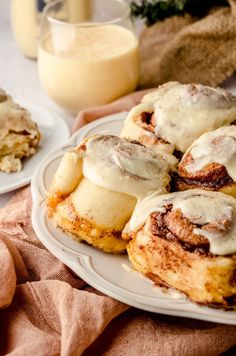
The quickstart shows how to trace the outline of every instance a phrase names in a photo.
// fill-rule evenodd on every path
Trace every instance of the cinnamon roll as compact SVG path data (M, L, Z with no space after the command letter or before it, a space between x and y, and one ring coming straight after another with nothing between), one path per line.
M14 102L11 96L7 95L4 91L0 89L0 171L7 173L16 172L20 171L22 168L22 159L35 154L41 138L41 135L36 123L32 121L31 115L28 110L19 106L18 104Z
M79 241L83 240L106 252L121 252L125 250L127 243L121 237L121 233L125 225L130 218L137 201L140 197L144 196L150 192L168 187L170 180L169 172L171 163L163 159L163 155L154 154L153 151L139 144L115 136L97 135L87 139L78 146L65 154L52 182L47 198L48 215L53 219L57 226Z
M229 125L235 121L236 117L236 97L220 88L214 88L198 84L181 84L177 82L168 82L150 93L144 96L141 102L130 111L125 121L121 136L137 140L148 147L156 148L173 154L174 150L184 153L193 142L195 140L204 133L218 128L222 126Z
M144 198L136 207L132 217L124 229L123 238L130 240L127 249L129 258L136 269L158 284L174 288L184 293L195 302L216 307L235 308L236 304L236 199L222 193L195 189L182 192L177 192L158 196L154 193Z
M225 126L211 132L205 133L193 143L183 156L178 168L178 173L175 178L175 185L177 190L183 190L195 188L199 188L207 190L221 191L222 192L236 197L236 167L235 163L236 155L236 126Z

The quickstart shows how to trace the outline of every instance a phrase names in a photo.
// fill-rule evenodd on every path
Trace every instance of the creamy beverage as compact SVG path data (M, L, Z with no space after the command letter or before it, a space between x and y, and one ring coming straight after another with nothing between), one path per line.
M36 58L37 54L37 47L38 25L38 13L37 9L36 2L32 0L12 0L11 7L11 24L13 31L15 39L24 55L32 58Z
M37 58L37 53L38 41L40 29L40 24L43 10L45 6L54 0L11 0L11 24L15 39L23 54L31 58ZM85 21L89 18L90 8L90 0L67 0L58 18L67 19L67 21L72 23L81 21Z
M54 29L43 37L40 44L38 56L39 60L39 75L43 87L50 97L57 103L66 109L72 112L76 112L83 108L107 103L134 90L138 82L139 70L138 47L138 41L131 31L117 25L104 25L88 26L67 27L62 29Z

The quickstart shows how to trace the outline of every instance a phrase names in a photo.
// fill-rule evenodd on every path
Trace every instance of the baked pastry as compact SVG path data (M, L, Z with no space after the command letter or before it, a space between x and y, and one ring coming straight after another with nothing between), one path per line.
M176 150L183 154L193 142L195 140L204 133L232 123L236 120L236 97L220 88L214 88L198 84L181 84L177 82L169 82L160 86L152 92L144 96L140 104L131 109L125 121L121 136L137 140L146 146L161 149L166 152L172 153Z
M38 129L37 124L32 121L30 113L25 109L21 107L12 100L12 98L0 89L0 171L8 173L17 171L21 171L22 165L21 158L32 156L35 152L40 140L40 133Z
M156 283L162 285L175 288L184 293L194 302L217 307L232 308L236 307L236 281L235 277L236 265L236 199L222 193L195 189L182 192L177 192L158 196L154 193L146 197L137 205L131 219L125 228L122 237L130 241L127 248L129 257L134 267Z
M163 159L162 155L154 154L153 151L141 145L116 136L104 135L97 135L87 139L77 147L67 152L63 158L52 182L47 199L48 215L52 217L57 226L79 241L83 240L106 252L123 252L126 247L126 241L122 240L121 233L125 225L130 218L138 198L142 197L152 191L168 187L170 180L169 172L170 163Z
M220 191L224 193L229 194L236 197L236 167L235 163L236 157L236 126L226 126L204 134L193 143L183 156L178 168L178 173L175 178L175 186L177 190L183 190L197 188L208 190Z

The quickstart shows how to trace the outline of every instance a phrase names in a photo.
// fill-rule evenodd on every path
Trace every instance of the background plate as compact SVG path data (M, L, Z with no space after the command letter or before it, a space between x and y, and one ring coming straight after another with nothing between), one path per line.
M29 183L35 170L38 165L42 160L48 153L66 143L69 137L70 133L68 127L62 118L56 114L46 110L34 104L26 103L28 102L17 101L21 106L26 108L31 114L32 120L37 123L42 136L39 147L34 155L30 157L23 160L23 166L22 171L8 174L0 172L0 194L8 192L24 186Z
M45 203L46 191L58 165L64 153L68 148L79 144L83 138L96 133L104 133L119 134L126 114L122 113L104 118L87 125L74 134L66 145L60 149L50 154L40 165L34 175L31 186L32 190L33 202L32 221L35 232L41 241L47 248L52 253L79 276L92 286L102 292L118 300L141 309L168 315L185 317L236 325L236 313L231 311L225 311L196 305L192 303L183 296L177 292L168 294L162 292L160 289L153 286L152 282L146 279L136 272L132 270L129 262L127 256L107 254L97 250L88 245L71 240L62 232L54 227L51 221L46 217Z

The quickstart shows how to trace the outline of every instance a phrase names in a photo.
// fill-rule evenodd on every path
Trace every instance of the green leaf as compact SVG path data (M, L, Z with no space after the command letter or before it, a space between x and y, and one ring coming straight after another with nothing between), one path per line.
M137 18L139 17L145 20L145 22L148 26L153 24L158 21L176 15L180 15L189 14L195 17L200 18L206 15L212 7L217 6L229 6L228 1L226 0L140 0L138 1L132 1L131 6L131 12L134 17Z

